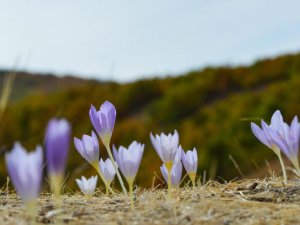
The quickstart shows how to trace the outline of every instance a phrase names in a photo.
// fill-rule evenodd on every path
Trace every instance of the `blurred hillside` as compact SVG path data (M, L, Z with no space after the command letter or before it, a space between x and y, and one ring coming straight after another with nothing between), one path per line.
M16 101L21 99L28 95L40 93L38 94L47 94L63 89L67 87L77 87L85 85L91 83L100 82L95 80L86 80L70 76L58 77L52 74L31 74L27 72L18 72L16 75L16 79L14 85L14 90L11 96L11 101ZM0 84L2 84L4 79L5 75L11 71L4 70L0 70Z
M229 157L231 155L239 165L242 172L246 175L265 166L265 161L274 159L273 153L254 138L249 125L250 121L258 122L262 118L269 119L275 109L280 109L289 123L294 115L300 115L300 54L295 54L259 61L248 67L230 67L208 68L174 77L160 79L140 80L132 83L124 84L109 82L84 81L76 78L61 78L30 75L30 79L17 77L16 84L13 91L15 101L8 106L0 127L0 145L3 150L10 149L15 140L19 140L28 148L32 148L37 144L43 144L44 132L48 120L54 116L65 116L73 125L73 136L79 137L83 134L91 132L92 127L89 121L88 111L92 103L99 108L101 103L107 99L114 103L117 109L117 120L112 142L116 145L128 145L133 139L147 144L140 171L137 178L137 183L146 186L150 186L154 177L153 170L160 176L159 167L161 163L150 143L149 136L150 132L172 132L176 128L180 135L180 143L185 150L197 147L199 156L199 174L205 170L210 177L220 177L226 179L232 179L240 175ZM81 175L94 173L77 152L72 144L68 165L69 177L68 181L74 183L73 178ZM6 174L5 167L1 166L0 175L4 179ZM101 146L101 156L106 157L105 149Z

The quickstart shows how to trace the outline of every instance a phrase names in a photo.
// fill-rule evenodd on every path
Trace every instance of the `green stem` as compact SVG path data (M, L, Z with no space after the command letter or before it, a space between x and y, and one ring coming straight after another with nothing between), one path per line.
M168 195L170 198L171 194L171 189L172 185L171 176L171 172L173 164L173 162L165 162L165 165L167 169L168 175L168 184L167 182L168 188Z
M300 171L298 157L294 157L296 158L291 158L290 160L292 163L295 169L297 174L295 175L300 176Z
M194 189L195 187L195 179L190 180L192 181L192 185Z
M116 172L118 179L122 188L123 193L126 195L127 195L127 191L126 189L123 181L120 174L114 159L112 155L112 154L109 144L105 145L106 148L110 159Z
M171 192L171 188L172 184L171 179L171 170L170 169L166 169L168 170L168 195L170 198Z
M283 181L286 186L287 182L287 178L285 166L281 156L281 153L278 153L277 155L279 159L281 166L283 174L284 181Z
M106 189L106 194L107 196L109 192L108 187L109 186L105 185Z
M188 174L191 180L193 188L195 188L195 184L196 174L192 172Z
M133 187L133 183L131 180L129 183L128 181L129 188L129 192L130 198L131 208L134 209L134 202Z
M31 222L30 223L30 224L34 224L32 225L36 224L35 217L36 210L35 201L27 201L29 202L25 202L25 206L29 217Z
M50 182L52 190L53 193L56 198L60 196L61 194L62 185L63 181L63 176L60 174L54 174L54 173L49 175L50 177Z

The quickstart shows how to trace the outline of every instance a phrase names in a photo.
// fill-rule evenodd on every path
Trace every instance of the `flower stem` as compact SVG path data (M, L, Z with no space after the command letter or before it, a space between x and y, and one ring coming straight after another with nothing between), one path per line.
M109 192L108 187L109 186L105 185L106 189L106 194L107 196Z
M118 179L122 188L123 193L126 195L127 195L127 191L126 189L123 181L120 174L114 159L112 155L112 154L109 144L106 144L105 146L106 148L110 159L116 172Z
M36 224L35 218L36 208L35 203L32 199L32 201L29 201L25 202L25 207L26 209L31 222L29 223L34 225L35 224Z
M189 172L189 176L191 180L193 188L195 188L195 182L196 174L191 172L190 174Z
M50 177L50 182L52 190L53 193L55 197L59 197L61 194L62 185L63 181L63 176L60 174L54 174L54 173L49 175Z
M192 181L192 185L194 189L195 187L195 179L190 180Z
M171 172L168 168L168 195L170 198L171 192L171 184L172 186L171 181Z
M284 163L282 159L281 153L278 153L277 155L279 159L281 166L283 174L284 180L285 181L283 181L286 186L287 182L287 178L286 171Z
M129 181L128 183L129 187L129 193L130 197L131 209L134 209L134 203L133 188L133 181Z
M170 198L171 194L171 189L172 185L171 176L171 171L173 164L172 162L166 162L165 165L167 169L168 173L168 185L167 183L168 187L168 195Z
M290 160L292 163L296 171L296 174L299 178L300 174L300 169L299 164L298 157L293 157L295 158L290 158Z

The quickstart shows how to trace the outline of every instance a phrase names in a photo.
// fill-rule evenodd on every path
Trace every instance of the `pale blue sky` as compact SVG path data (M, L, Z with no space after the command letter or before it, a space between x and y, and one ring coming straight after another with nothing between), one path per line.
M19 57L20 67L32 71L50 72L62 74L72 74L100 79L112 79L120 81L130 81L140 78L163 75L176 74L210 65L241 64L247 64L252 62L256 59L300 50L300 0L294 0L197 0L106 0L0 0L0 68L10 68Z

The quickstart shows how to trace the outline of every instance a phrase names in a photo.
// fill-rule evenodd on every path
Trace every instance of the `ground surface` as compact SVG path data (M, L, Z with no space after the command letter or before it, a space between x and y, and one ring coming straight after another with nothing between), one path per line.
M174 189L170 199L166 194L165 190L159 189L147 190L143 191L139 189L135 190L136 197L134 210L130 209L129 199L121 194L116 194L110 197L100 194L90 198L85 198L78 193L63 196L60 202L55 204L60 206L54 208L52 196L42 195L38 201L37 214L33 220L38 224L120 224L183 224L187 225L192 224L222 224L226 225L233 224L300 224L300 181L296 180L290 181L287 186L283 186L279 179L267 179L265 180L246 180L222 184L212 181L203 186L200 186L194 189L188 188ZM0 224L34 224L22 204L15 194L7 194L4 190L0 197Z

